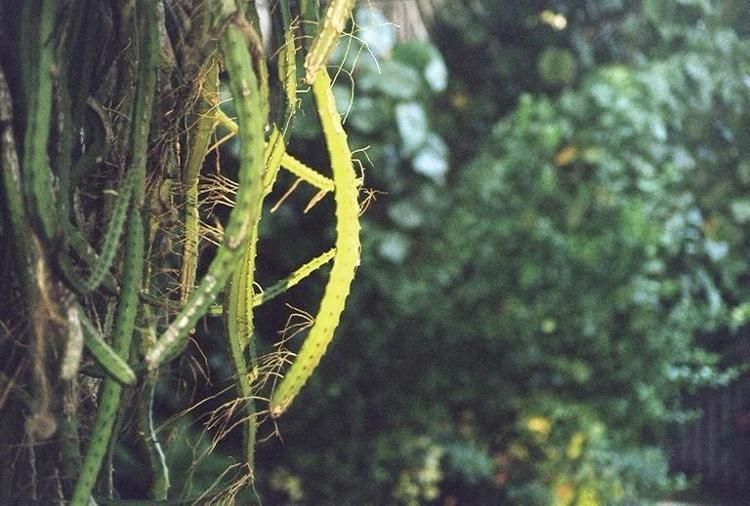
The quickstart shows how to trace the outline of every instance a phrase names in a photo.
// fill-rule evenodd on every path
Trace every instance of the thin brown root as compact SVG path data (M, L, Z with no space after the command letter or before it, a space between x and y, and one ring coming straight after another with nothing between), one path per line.
M299 185L302 181L301 177L297 179L292 185L279 199L275 205L271 208L270 212L275 212L282 204L294 191Z
M362 191L365 195L364 199L360 203L360 207L359 216L362 216L369 208L372 203L376 201L379 194L384 195L388 193L382 191L370 188L363 188Z

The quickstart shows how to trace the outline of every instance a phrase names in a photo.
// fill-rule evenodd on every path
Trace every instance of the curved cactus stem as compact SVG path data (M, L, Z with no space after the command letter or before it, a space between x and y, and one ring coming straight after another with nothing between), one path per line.
M199 100L196 112L195 126L191 131L190 147L183 176L183 183L185 187L185 224L184 243L181 276L181 300L184 304L194 288L198 257L199 229L198 188L199 175L213 130L218 99L218 65L212 60L205 71L205 78L203 86L204 94Z
M358 182L351 159L351 154L330 87L331 82L327 72L324 68L318 74L313 84L313 91L330 158L335 186L336 220L336 253L333 265L316 320L290 369L274 391L269 404L271 416L275 418L284 413L309 378L320 361L332 339L339 322L360 259L358 187Z
M225 230L224 239L209 267L207 273L188 299L182 309L146 355L146 365L151 371L178 354L186 343L190 331L207 310L217 295L224 287L251 237L253 225L260 214L263 194L263 139L264 121L259 113L262 109L260 92L242 27L247 21L235 15L231 2L224 2L224 16L232 19L220 39L220 48L229 77L229 83L239 117L240 154L239 189Z

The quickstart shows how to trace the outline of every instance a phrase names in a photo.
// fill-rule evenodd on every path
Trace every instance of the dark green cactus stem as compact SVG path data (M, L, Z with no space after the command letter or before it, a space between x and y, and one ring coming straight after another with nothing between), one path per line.
M135 325L138 303L138 295L142 279L144 244L143 224L138 212L133 210L128 221L123 268L124 277L121 296L117 310L113 342L113 348L122 359L127 359ZM120 402L123 386L116 380L108 377L104 379L102 390L99 397L99 404L90 441L85 455L80 474L70 504L74 506L84 506L88 504L91 492L98 476L101 465L113 434L113 428Z
M232 276L229 287L228 306L226 313L227 345L236 379L236 387L242 403L244 416L243 427L243 444L246 463L250 469L254 470L254 452L257 429L257 416L251 379L256 375L257 363L254 335L253 312L255 297L253 288L260 213L252 227L252 234L246 250ZM271 191L284 149L282 136L278 129L274 128L264 153L265 167L262 199Z
M250 245L241 259L240 264L234 271L229 287L228 308L226 316L227 345L235 377L235 385L242 405L243 421L243 439L244 459L249 469L254 473L254 458L257 428L255 401L253 395L251 372L252 364L256 363L253 316L251 303L253 296L253 284L256 250L255 246L257 237L254 233Z
M4 75L0 68L0 156L5 209L11 228L12 236L14 240L15 260L20 271L23 284L24 292L28 300L35 293L31 251L30 238L27 232L30 226L25 207L23 197L19 159L15 144L12 125L13 119L12 98Z
M79 436L80 422L77 415L78 407L78 391L76 378L64 383L62 396L63 400L62 414L59 418L59 442L60 446L62 479L64 490L67 496L72 492L75 481L79 474L81 465L80 442Z
M113 134L106 113L103 109L102 105L93 98L89 98L87 102L89 114L85 114L90 120L86 122L87 126L88 149L73 165L70 175L70 180L71 188L75 188L81 181L105 156L111 143Z
M24 194L34 222L38 225L44 239L53 244L59 228L52 172L50 171L47 149L51 125L54 74L59 71L55 65L54 40L52 34L58 4L56 0L29 0L24 2L21 10L25 22L22 29L32 32L23 36L28 38L27 57L21 64L29 69L23 73L27 79L25 86L27 93L27 119L24 140L24 149L22 161L22 170Z
M127 360L133 336L143 275L145 247L143 219L141 215L145 182L149 132L156 84L156 67L158 52L157 0L142 0L137 3L138 15L142 30L140 39L143 43L140 49L138 79L131 134L131 151L130 170L126 180L135 194L128 218L124 252L122 289L115 318L113 348L120 357ZM92 434L70 504L74 506L83 506L89 503L91 491L97 479L104 455L112 440L113 428L121 398L122 386L112 378L105 378Z
M85 345L91 354L108 376L117 381L123 385L133 385L136 380L135 374L121 354L120 354L107 343L93 324L85 315L83 311L79 311L79 316L84 338Z
M299 10L302 21L302 28L305 35L303 39L303 45L307 50L311 45L314 37L318 29L318 24L320 17L320 0L299 0Z
M78 292L85 295L101 285L109 294L116 294L120 289L114 277L109 271L109 265L105 270L104 263L107 259L102 259L90 245L80 231L74 227L67 220L63 220L64 239L67 246L87 265L93 269L97 269L101 271L96 277L92 276L87 279L81 279L79 274L74 267L69 253L65 251L58 252L57 262L61 272L70 286ZM117 244L113 243L113 253L116 249ZM91 281L96 278L96 283Z
M127 174L119 191L105 235L99 259L93 266L89 277L82 282L83 290L87 293L96 290L106 278L109 273L117 253L120 240L125 227L125 223L127 219L129 206L136 182L136 173L132 170Z
M72 191L81 179L105 154L108 142L112 135L104 112L99 104L93 99L88 99L87 103L98 124L91 131L91 143L86 151L76 162L71 169L66 170L70 163L69 148L64 145L72 142L71 133L78 129L68 123L62 135L62 152L66 156L61 156L58 165L61 169L59 173L60 203L61 222L65 245L93 271L89 279L81 279L80 275L73 266L69 251L65 250L58 252L57 264L70 287L82 294L88 294L100 284L110 293L117 293L119 288L115 279L109 271L124 224L126 208L118 215L120 220L111 222L108 232L105 236L105 257L101 258L84 236L70 221L69 208ZM73 111L72 105L68 110ZM121 205L126 204L125 199Z
M205 313L218 294L225 286L251 238L253 225L260 215L263 191L262 185L263 169L263 141L264 119L260 113L263 109L259 87L245 36L248 26L247 21L236 15L232 2L224 1L220 19L232 19L220 39L220 48L224 63L229 75L229 86L234 99L240 126L239 136L240 148L239 189L224 234L224 239L209 267L207 273L174 320L160 337L146 356L147 367L152 370L178 354L184 346L190 331Z
M165 455L159 442L154 428L153 417L153 403L157 379L157 371L152 371L142 377L142 385L137 408L137 422L139 439L149 467L152 480L150 488L151 499L155 501L166 499L170 486L169 473Z

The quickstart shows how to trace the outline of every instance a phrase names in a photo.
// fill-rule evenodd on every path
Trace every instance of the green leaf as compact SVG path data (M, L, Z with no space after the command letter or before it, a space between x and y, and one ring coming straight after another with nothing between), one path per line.
M364 134L374 134L378 129L388 128L390 117L383 101L379 101L367 96L364 96L354 101L351 114L347 117L347 124Z
M394 263L402 263L406 258L409 252L410 244L408 239L403 234L396 232L389 232L382 239L378 247L378 253L384 258Z
M424 221L423 213L410 200L403 200L393 204L388 207L388 215L394 223L405 229L415 229L422 225Z
M730 209L733 217L738 223L742 224L750 222L750 199L744 198L740 198L732 201L730 205Z
M429 129L428 121L426 113L422 105L416 102L409 102L396 105L395 111L398 131L403 145L403 150L406 155L413 153L424 144L427 140Z
M366 90L373 90L382 92L386 96L399 100L410 100L416 98L419 94L422 85L421 78L417 70L401 63L390 60L385 60L380 65L380 73L372 72L364 74L358 81L358 85Z
M448 156L449 156L448 148L444 141L437 134L430 134L424 146L417 151L412 161L412 166L415 171L426 176L439 184L445 183L445 176L449 168Z
M577 70L577 63L576 58L572 51L563 48L549 47L544 50L539 57L537 67L540 76L547 84L563 86L572 82L576 76Z
M436 92L440 92L445 90L447 86L448 72L444 59L437 49L433 45L423 42L413 41L400 44L394 48L393 55L394 60L401 62L414 68L420 72L432 91Z
M381 11L368 5L368 6L357 9L355 16L356 22L358 27L357 36L364 44L369 51L377 58L381 58L390 53L396 41L396 29L394 25L387 20Z

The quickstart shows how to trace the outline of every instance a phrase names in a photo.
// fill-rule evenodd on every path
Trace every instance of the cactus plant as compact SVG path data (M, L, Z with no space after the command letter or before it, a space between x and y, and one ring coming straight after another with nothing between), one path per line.
M288 406L322 355L335 330L359 259L358 187L346 138L334 105L325 60L350 15L354 0L334 1L322 17L317 2L279 2L281 8L264 13L234 0L186 1L133 0L122 3L39 0L24 2L17 22L11 20L12 0L0 0L0 151L2 162L2 296L0 344L0 455L10 464L0 469L0 502L10 504L67 501L75 506L122 496L112 478L113 460L125 447L136 447L148 479L136 499L151 501L223 502L252 489L257 425L267 413L276 417ZM212 486L194 492L187 476L180 491L170 485L170 467L153 422L154 394L183 360L197 324L216 303L223 303L223 331L238 409L231 425L244 426L242 458L219 473ZM270 194L280 167L319 188L314 203L331 192L336 203L337 247L305 263L289 277L261 291L255 281L255 259L264 199ZM274 393L269 371L254 350L253 309L296 284L333 258L333 268L310 339ZM304 75L311 79L333 174L330 179L284 151L305 78L297 73L296 60L307 53ZM212 169L217 128L229 128L239 142L238 168ZM322 19L315 43L309 53L297 43L302 25L308 34L317 29L317 19ZM226 83L237 123L219 107L219 90ZM266 16L275 30L263 42L260 18ZM127 433L132 412L137 413L134 433ZM271 408L254 401L270 397ZM278 77L268 72L278 62Z

